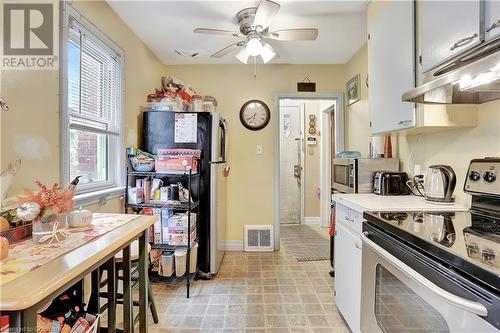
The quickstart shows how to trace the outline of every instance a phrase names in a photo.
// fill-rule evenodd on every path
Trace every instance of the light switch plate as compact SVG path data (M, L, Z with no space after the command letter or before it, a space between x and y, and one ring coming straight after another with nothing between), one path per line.
M263 146L261 145L257 145L256 148L256 154L258 155L262 155L263 153Z

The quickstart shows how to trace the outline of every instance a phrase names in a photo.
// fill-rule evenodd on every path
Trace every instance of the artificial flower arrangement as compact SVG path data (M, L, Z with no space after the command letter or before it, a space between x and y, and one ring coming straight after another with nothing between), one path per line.
M67 187L61 188L58 183L54 183L52 187L48 187L39 181L35 182L39 189L38 193L28 189L23 190L23 195L18 196L18 200L19 206L15 214L23 221L32 221L33 233L32 231L34 244L50 244L59 242L63 240L67 237L66 230L66 216L73 208L73 198L76 186L73 182Z

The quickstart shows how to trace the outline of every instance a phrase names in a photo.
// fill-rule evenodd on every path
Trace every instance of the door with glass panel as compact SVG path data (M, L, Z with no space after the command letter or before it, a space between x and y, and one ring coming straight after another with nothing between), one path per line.
M280 100L279 114L280 164L280 224L302 224L304 215L303 188L303 158L304 160L303 151L304 101Z

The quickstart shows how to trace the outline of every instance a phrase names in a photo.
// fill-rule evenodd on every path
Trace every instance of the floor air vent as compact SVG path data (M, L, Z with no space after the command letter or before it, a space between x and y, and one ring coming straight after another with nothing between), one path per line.
M245 225L244 248L245 252L271 251L274 251L274 242L273 225Z

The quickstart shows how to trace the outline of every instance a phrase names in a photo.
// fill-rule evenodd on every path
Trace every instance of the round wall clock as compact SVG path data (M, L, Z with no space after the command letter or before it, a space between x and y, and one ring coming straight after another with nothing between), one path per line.
M260 130L266 127L270 120L270 110L268 106L263 102L259 100L250 100L243 105L240 110L240 121L244 127L250 130Z

